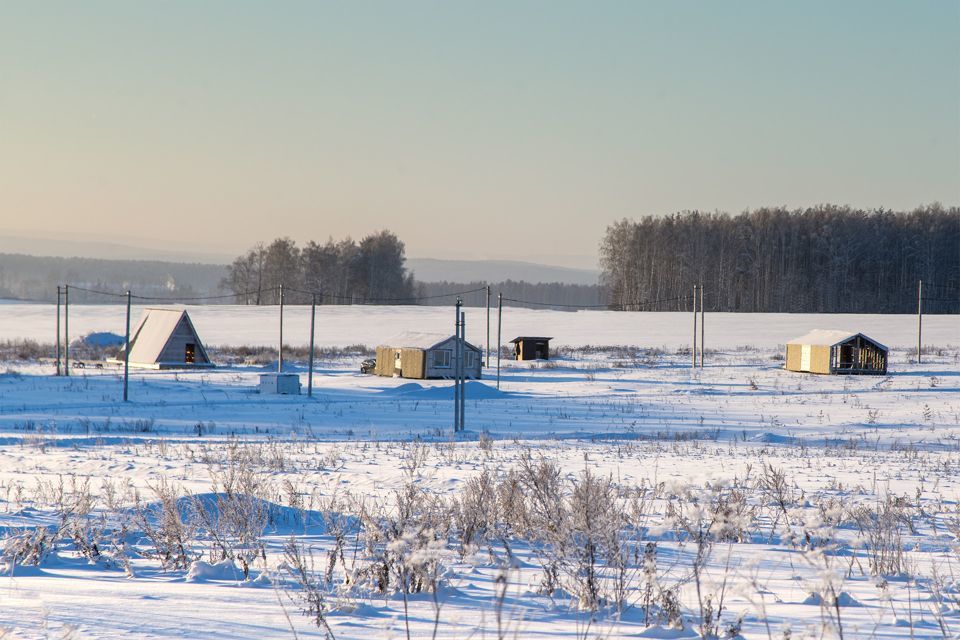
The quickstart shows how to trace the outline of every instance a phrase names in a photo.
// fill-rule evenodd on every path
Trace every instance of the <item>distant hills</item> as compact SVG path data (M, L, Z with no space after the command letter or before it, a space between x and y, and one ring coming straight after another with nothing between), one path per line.
M236 256L213 251L209 252L199 251L194 248L152 249L121 242L70 238L36 237L0 232L0 254L66 259L83 258L104 261L128 261L179 264L198 264L223 267L231 262ZM423 258L407 258L406 266L420 282L497 282L509 280L534 283L549 282L583 285L598 284L599 270L563 267L524 261L506 260L458 260ZM202 288L208 287L210 272L206 270Z
M152 249L118 242L54 237L37 237L6 233L0 233L0 254L16 254L41 257L70 258L89 258L102 260L157 261L175 263L193 263L213 265L225 265L232 261L234 256L223 253L198 251L194 249Z
M520 261L500 260L446 260L423 258L412 258L407 260L407 268L414 273L415 279L422 282L500 282L509 280L533 283L544 283L553 282L582 285L596 285L599 279L599 271L546 265Z

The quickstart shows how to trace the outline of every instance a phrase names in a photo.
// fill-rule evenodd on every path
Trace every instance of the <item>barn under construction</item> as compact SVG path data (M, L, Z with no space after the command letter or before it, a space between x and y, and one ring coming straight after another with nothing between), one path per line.
M887 374L888 348L861 333L833 330L814 330L787 343L786 348L785 369L792 371L825 374L881 375Z
M386 345L377 346L375 374L382 376L421 379L436 379L453 378L457 363L456 336L434 333L404 332L390 339ZM464 377L470 379L481 379L481 350L464 340Z
M115 362L123 362L126 351L129 347L129 363L130 367L160 369L185 368L208 368L213 366L203 345L186 311L181 309L147 308L132 333L129 344L122 347Z

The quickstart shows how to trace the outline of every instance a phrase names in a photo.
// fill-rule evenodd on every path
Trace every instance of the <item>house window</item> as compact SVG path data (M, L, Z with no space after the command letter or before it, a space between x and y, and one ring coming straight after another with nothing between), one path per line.
M452 351L447 349L440 349L432 352L432 363L435 368L450 368L451 364L451 357Z
M476 354L472 351L466 351L465 356L465 367L469 369L475 366L475 358Z
M185 358L184 362L189 364L191 363L195 363L196 353L196 348L195 344L191 343L186 343L185 348Z

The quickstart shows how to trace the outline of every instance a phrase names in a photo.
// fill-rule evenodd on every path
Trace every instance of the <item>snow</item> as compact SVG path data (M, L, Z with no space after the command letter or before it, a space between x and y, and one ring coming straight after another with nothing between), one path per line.
M553 346L635 345L673 350L690 344L692 333L692 313L633 313L591 310L566 312L506 307L503 311L502 336L505 341L516 335L553 335ZM889 347L916 347L916 316L908 315L822 314L758 314L706 313L706 343L708 349L747 346L770 349L786 344L789 340L816 328L838 326L865 334ZM322 306L317 308L316 344L324 348L359 344L375 347L402 330L453 335L453 307L401 306ZM197 332L206 345L276 345L279 322L278 307L226 306L176 306L187 309ZM0 307L0 339L24 338L50 343L55 340L56 305L32 304L10 304ZM70 305L70 332L78 336L94 331L110 331L123 335L126 308L118 305ZM924 315L923 335L926 344L960 344L960 320L956 316ZM310 307L287 305L284 310L284 342L294 346L309 345ZM486 309L465 306L467 340L481 346L486 344ZM491 309L491 341L496 339L497 309ZM134 307L131 317L138 317L144 307Z
M66 505L86 487L97 500L88 526L137 512L132 497L139 494L148 513L159 513L158 487L177 487L180 514L203 508L213 520L230 516L220 505L245 479L235 461L244 459L266 491L243 505L265 521L247 577L237 561L219 558L206 532L195 532L197 555L181 568L162 568L142 531L117 540L128 550L126 566L105 552L92 561L81 554L72 538L61 539L38 566L6 562L0 582L0 629L17 638L292 638L323 638L325 633L300 611L285 549L292 537L312 549L317 572L325 572L340 517L351 523L360 504L393 513L404 489L415 487L423 501L456 499L485 471L500 479L532 458L557 464L567 487L589 472L613 480L625 503L635 505L637 554L654 541L661 584L676 590L683 625L644 619L639 568L624 612L603 609L593 620L566 583L549 596L540 591L544 550L526 539L512 539L509 558L498 541L460 550L440 544L411 553L411 561L443 563L438 637L607 638L697 638L700 615L691 568L697 547L677 529L677 512L689 518L743 490L752 516L738 515L733 501L722 527L746 526L743 535L715 543L701 575L704 592L726 592L721 621L748 638L835 636L836 594L845 638L938 638L960 634L958 550L960 539L960 325L956 316L925 317L924 342L932 347L918 366L908 350L916 343L914 316L707 315L707 367L691 370L687 348L692 328L690 315L510 310L504 311L504 335L552 333L558 346L621 345L617 348L569 350L550 362L504 362L498 390L493 369L484 369L484 380L467 382L467 433L452 437L452 383L360 376L359 356L318 359L313 398L256 394L260 366L226 366L210 371L138 371L130 376L130 403L123 403L120 369L88 370L57 378L49 362L0 362L0 547L4 558L31 531L69 527ZM337 638L397 638L433 636L435 605L430 593L411 593L406 604L398 593L372 594L338 583L329 592L328 623ZM784 371L782 345L791 337L824 325L849 327L892 345L888 376L820 376ZM337 307L318 310L319 345L380 344L384 326L452 333L448 307ZM212 345L274 344L276 308L189 307L200 336ZM852 512L873 513L890 498L902 506L911 526L897 528L906 573L871 575L869 547ZM45 305L4 305L0 310L0 338L51 341L55 317ZM123 308L71 306L71 332L117 331ZM783 515L757 486L768 469L783 470L793 500ZM292 344L307 343L308 308L286 308L284 337ZM483 345L485 310L467 308L468 337ZM344 554L350 564L364 552L350 536ZM305 362L288 364L306 388ZM333 573L338 582L346 573L338 563Z

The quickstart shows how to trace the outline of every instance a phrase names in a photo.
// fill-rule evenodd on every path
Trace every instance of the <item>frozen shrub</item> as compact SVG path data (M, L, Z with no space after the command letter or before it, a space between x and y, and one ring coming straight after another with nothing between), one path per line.
M912 530L906 498L888 497L874 508L867 505L859 505L850 510L850 516L856 524L863 539L868 555L871 575L879 576L904 575L907 571L901 528Z
M6 538L3 549L3 559L12 572L13 567L17 565L39 565L53 549L56 537L47 527L38 527L10 535Z
M152 549L145 554L159 560L164 570L185 570L195 558L192 548L195 535L194 525L181 509L180 493L162 477L159 482L149 486L156 501L152 503L145 503L138 492L135 496L133 521L135 525L149 541Z
M287 593L299 604L302 613L310 618L317 627L323 631L325 640L331 640L335 637L326 619L329 609L324 585L320 583L314 570L312 553L292 537L284 547L284 559L280 569L293 581L297 588L292 595L288 589Z
M461 553L465 552L470 545L486 543L491 536L495 535L498 521L497 497L497 487L489 471L485 470L479 475L472 478L467 482L462 494L455 504L454 513L456 528L460 538Z
M571 592L578 596L580 608L591 611L596 611L607 602L608 595L621 607L625 597L626 587L624 579L628 561L621 536L625 518L617 499L617 494L611 479L595 476L586 469L576 482L568 499L570 544L574 557L574 565L568 569L568 578L572 587ZM609 594L603 583L602 564L611 572Z

